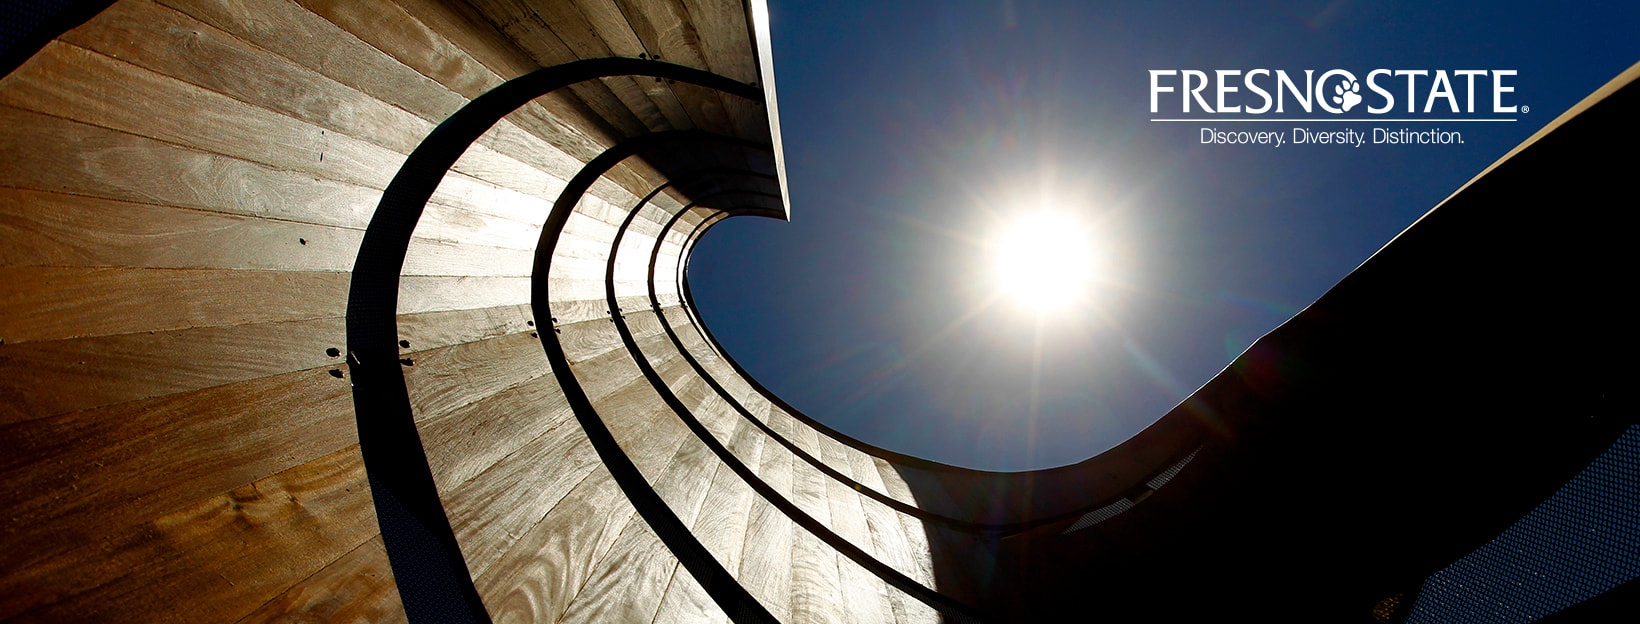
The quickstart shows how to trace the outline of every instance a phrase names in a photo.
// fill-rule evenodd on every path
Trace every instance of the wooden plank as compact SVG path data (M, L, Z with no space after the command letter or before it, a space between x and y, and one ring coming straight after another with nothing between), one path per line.
M404 160L403 154L335 133L128 65L117 64L98 54L58 43L35 58L5 92L4 103L75 119L203 151L263 164L279 170L305 171L328 179L378 189L383 189ZM537 200L499 204L499 208L522 203L521 209L506 210L501 216L535 222L544 219L546 201L563 189L563 180L476 144L461 156L452 169L480 181L534 196ZM441 202L472 193L470 181L454 175L442 185ZM98 79L83 81L61 81L53 77L71 71L90 74ZM492 214L498 206L493 202L453 201L458 205L481 206ZM148 102L147 108L119 104L127 101ZM168 114L177 110L189 110L187 119ZM123 90L108 89L107 84L125 85ZM428 129L424 123L411 127L418 132Z
M839 553L837 557L840 576L839 586L841 601L833 607L842 622L897 622L897 614L891 605L891 594L902 594L899 590L889 587L880 577Z
M798 527L792 530L791 575L791 614L789 622L796 624L819 623L832 624L844 622L842 610L838 608L848 598L843 595L841 581L838 569L839 557L837 552L814 535Z
M826 483L828 501L831 508L831 522L828 526L840 536L875 558L882 559L872 534L868 526L862 503L863 496L840 481L822 476Z
M669 580L663 597L655 616L651 621L652 624L664 624L676 622L687 624L725 624L730 621L728 617L687 569L678 566Z
M694 412L695 416L708 431L711 436L727 448L739 430L739 426L746 423L746 419L730 407L726 400L716 392L711 392ZM756 462L747 465L755 471ZM699 375L691 375L697 379Z
M22 569L102 538L112 531L155 518L181 507L274 474L356 442L350 385L317 369L2 426L0 436L8 441L8 451L0 461L0 507L7 509L0 538L0 569Z
M878 560L906 574L912 571L903 558L885 554L899 554L895 547L903 548L904 540L899 534L901 529L893 511L862 496L840 481L826 478L828 498L831 504L831 529ZM843 619L850 622L877 621L886 622L895 620L896 611L892 606L893 594L902 593L896 589L890 589L881 578L839 553L838 562L841 581ZM874 506L878 516L878 524L873 525L865 508ZM827 453L834 452L830 439L821 439Z
M853 475L856 480L869 489L879 492L892 499L915 507L916 502L910 494L901 490L895 490L888 487L878 469L878 458L861 452L850 453L849 459Z
M493 564L510 570L508 562L498 563L513 544L513 539L541 520L559 502L558 495L576 482L575 476L590 470L597 461L576 423L568 418L567 406L550 404L536 406L535 409L563 410L564 419L522 449L470 480L445 494L446 505L463 544L471 571L477 576L485 574ZM602 411L613 405L634 405L635 397L655 396L646 379L635 376L625 378L627 383L611 388L595 388L589 393ZM676 418L661 409L629 408L638 411L609 412L634 416L609 423L618 438L632 438L631 430L650 431L661 417ZM645 464L663 462L674 454L684 434L680 431L673 434L647 436L642 444L657 445L633 456ZM631 358L618 350L605 356L610 359ZM470 418L446 418L450 422L474 423ZM579 333L583 328L570 328L565 334ZM542 466L556 467L538 476ZM519 483L534 484L520 489Z
M786 516L760 497L753 494L740 569L736 577L744 588L756 598L781 622L795 622L792 618L793 548L794 532L800 532Z
M408 352L414 353L422 350L492 338L507 334L526 333L535 330L530 309L525 305L512 305L500 307L436 312L397 316L399 337L411 343Z
M727 465L719 463L714 469L706 495L699 512L690 524L692 531L711 554L733 575L741 570L744 556L742 549L746 543L753 498L758 496ZM731 451L744 462L757 466L761 449L761 439L747 434L747 428L741 427L729 444Z
M623 388L635 380L642 379L642 375L628 353L619 349L608 351L595 357L571 364L571 368L589 396L603 396L619 388ZM560 337L565 345L593 343L593 339L576 335L582 332L614 332L612 321L601 320L608 328L597 327L599 321L595 320L577 324L560 326L561 332ZM666 362L651 362L656 366L663 366Z
M303 369L346 370L341 357L328 354L327 348L343 349L345 340L342 318L332 317L312 320L136 333L0 346L0 422L14 422L127 401L188 391ZM512 333L528 333L527 310L512 307L400 316L400 335L413 345L405 353Z
M407 155L434 127L429 120L320 73L170 7L143 0L116 3L83 26L64 34L62 40L130 63L228 97ZM278 20L285 7L258 7L257 18ZM345 48L343 33L332 31L327 38L314 38ZM438 89L429 82L422 90ZM221 71L222 67L234 67L234 72Z
M652 485L665 470L685 440L694 438L678 420L675 414L662 401L645 379L602 399L594 405L624 452ZM699 386L687 387L688 393L698 395L702 390Z
M404 154L338 133L157 73L69 44L54 40L6 79L6 89L0 89L0 104L79 121L202 151L229 156L283 170L302 171L332 180L379 189L384 188L404 161Z
M746 4L732 0L681 0L687 11L689 23L696 29L702 58L709 71L746 83L761 83L754 47L754 41L747 23ZM720 99L735 130L741 137L767 140L769 128L764 106L738 98L725 96Z
M648 52L642 45L619 8L607 0L581 0L576 3L592 31L602 43L608 46L610 55L633 58ZM655 104L673 128L686 129L695 127L683 107L662 81L642 78L636 80L637 84Z
M0 341L6 344L197 327L215 327L339 317L344 313L349 274L334 272L252 271L58 267L0 267ZM409 314L446 310L492 308L528 302L528 278L407 276L401 279L400 313Z
M759 495L752 493L752 504L738 578L744 587L760 599L780 621L789 623L792 613L791 600L794 533L802 531L784 514ZM794 488L790 454L762 452L759 456L758 474L778 495L791 499Z
M467 405L419 422L418 427L435 478L441 491L449 492L499 462L506 460L525 446L534 443L547 432L565 426L572 414L553 376L544 376L518 385Z
M412 314L437 311L488 308L527 304L530 299L530 277L518 277L458 276L454 277L430 276L405 276L400 279L399 301L397 310L399 314Z
M302 321L201 328L15 344L0 346L0 409L0 422L16 422L129 401L188 391L306 369L345 369L342 358L327 355L326 348L345 344L345 327L341 317Z
M628 523L621 537L592 571L559 622L570 623L597 622L648 622L655 618L668 582L679 565L678 560L642 520Z
M861 503L880 559L924 586L934 589L935 583L922 520L896 511L874 500L861 499ZM857 463L855 473L864 486L881 491L886 490L873 465L866 458L864 465ZM901 613L900 605L896 604L896 613Z
M439 32L433 31L399 7L383 0L358 1L302 0L305 7L337 24L423 74L470 98L516 76L495 74ZM601 136L603 145L610 145L620 138L635 136L643 131L643 125L598 81L571 86L571 90L608 127L618 134ZM527 40L514 39L520 48L531 54L544 67L570 60L538 57L542 45L557 42L547 33L531 31ZM545 117L573 121L574 107L563 107L569 110L554 110ZM511 24L496 21L492 18L508 35ZM449 33L454 37L465 33Z
M625 420L646 410L655 415L641 427L612 422L611 429L626 451L648 477L656 491L674 512L687 522L696 517L706 496L711 470L720 465L705 447L686 430L669 408L641 408L623 401L606 400L598 407L606 419ZM628 523L623 540L612 547L564 617L566 621L604 620L613 617L615 621L643 621L645 612L658 613L668 581L677 565L669 550L655 538L645 522L635 519ZM698 405L706 396L706 387L698 379L680 385L672 381L685 405ZM680 361L662 372L664 378L676 378L687 371ZM636 529L642 539L634 543L628 538ZM669 459L663 451L668 446L676 449ZM681 445L668 442L675 438ZM647 461L658 457L662 462ZM660 401L654 396L651 405Z
M269 3L256 0L159 0L164 4L341 83L433 122L446 118L466 103L468 99L403 64L332 23L293 3ZM204 72L221 74L219 80L227 81L248 79L218 72ZM230 93L231 85L201 85Z
M509 334L495 338L424 351L411 358L415 365L403 367L406 386L417 421L432 419L507 389L550 374L551 370L546 356L535 337L527 334Z
M364 232L358 229L314 225L29 190L0 188L0 234L15 243L0 251L0 264L40 266L102 266L319 271L350 271ZM404 271L407 275L528 275L534 254L528 248L498 247L464 241L412 238ZM444 227L433 229L440 236L464 238L468 235ZM476 227L495 227L480 219ZM511 221L508 230L520 225Z
M273 220L40 191L0 188L0 238L8 242L0 250L0 265L59 266L118 266L152 268L190 268L325 271L350 271L362 234L362 230Z
M687 11L682 4L673 0L663 0L651 2L636 2L632 0L616 0L621 12L626 18L646 49L664 61L700 69L709 69L700 54L698 37L688 19ZM669 88L688 112L696 127L721 134L732 134L734 131L725 114L718 92L683 83L668 83Z
M652 479L652 485L656 492L674 513L687 525L691 525L700 513L716 469L723 464L706 445L692 435L686 435L675 453L667 463L663 471ZM697 538L701 532L721 530L717 527L695 526ZM692 394L701 395L703 388L695 384L696 391Z
M570 62L577 58L558 36L533 9L516 2L488 0L476 0L470 3L522 50L541 66L546 67ZM571 91L606 124L613 134L604 145L611 145L623 138L638 136L646 131L644 123L601 81L590 81L570 87Z
M70 119L211 154L218 154L284 171L301 171L333 181L383 190L404 161L405 155L432 128L427 122L405 114L399 121L408 124L390 144L402 152L361 140L342 132L309 123L261 106L280 94L239 93L248 103L69 44L54 41L6 80L8 89L0 90L0 104ZM544 221L548 203L564 188L563 179L477 144L459 157L452 170L458 173L442 184L438 200L490 212L518 205L497 215L529 222ZM475 183L498 186L534 197L501 203L457 199L485 190L469 188ZM154 13L184 21L192 21L170 10L149 4ZM154 27L166 32L186 31L188 24L164 28ZM194 22L195 29L214 34L213 28ZM128 21L139 21L148 14L125 16ZM334 83L315 86L349 91ZM146 36L141 30L119 40ZM61 80L64 75L85 76L75 80ZM220 39L232 39L225 34L215 33ZM267 68L270 73L288 67Z
M249 271L102 268L0 267L0 339L8 345L22 342L197 327L225 326L341 316L346 301L348 274L332 272Z
M839 553L803 527L793 527L791 560L792 572L791 588L792 622L841 622L841 612L837 607L845 600L839 568ZM793 486L789 500L801 510L824 526L831 527L834 522L826 483L830 480L799 460L784 448L765 443L764 455L789 456L780 463L791 466Z
M41 621L167 621L186 622L239 619L378 534L362 462L356 444L197 503L129 530L114 531L83 541L77 549L0 577L0 619L26 614L27 619Z
M886 562L910 576L917 572L904 552L905 542L896 512L874 501L864 500L860 495L841 483L823 476L811 466L793 456L791 462L794 471L801 475L805 482L825 483L828 490L826 497L831 506L828 526L869 554L878 552L877 541L890 539L901 556ZM842 465L844 475L850 475L853 469L846 448L842 444L811 432L832 464ZM870 505L880 514L878 530L874 533L868 529L862 505ZM764 453L790 453L771 440L763 444L776 446ZM871 471L872 481L881 486L880 478L876 478L875 468L868 463L863 466ZM881 595L884 591L877 582L861 581L876 588L873 595ZM869 601L858 606L869 611L873 603ZM722 441L727 441L727 436L720 433L716 436ZM766 436L760 430L747 435ZM722 410L728 411L727 403L720 403ZM824 523L827 516L815 514ZM735 413L735 420L745 420ZM860 459L865 460L866 456L860 452ZM751 466L755 470L759 467L754 462Z
M202 209L306 223L364 228L379 198L379 191L351 184L316 179L307 175L180 147L144 138L0 105L0 156L0 186L37 189L152 204Z
M580 323L560 325L562 331L560 341L568 359L572 365L598 358L617 350L624 352L624 344L610 319L586 321ZM653 335L647 332L644 336ZM635 331L635 338L639 337Z
M270 55L177 11L147 3L122 3L93 21L93 27L75 34L75 41L134 61L203 89L181 89L134 67L98 60L99 53L62 53L29 62L36 75L57 77L64 62L83 75L87 66L118 77L94 80L23 80L18 99L54 108L60 103L109 102L147 102L153 113L129 106L105 105L81 113L70 107L57 114L198 148L381 189L398 168L376 161L400 161L431 129L431 123L280 57ZM539 140L505 155L486 147L493 140L482 140L461 156L453 171L551 200L580 163ZM248 79L226 80L210 68L227 64L245 68ZM79 84L117 84L142 97L123 97L109 89L75 90ZM284 149L266 149L270 137L301 146L284 159ZM213 112L236 123L197 123L198 114ZM513 123L503 123L486 135L517 134ZM178 91L189 107L174 107L165 96ZM192 53L193 61L180 61L171 51L186 48ZM258 131L256 125L290 125L283 131ZM189 110L195 114L183 119L166 114L172 110ZM529 154L527 164L512 154ZM200 62L197 57L213 57L217 62ZM395 62L389 57L377 57L377 62ZM238 128L239 137L222 128Z
M537 69L540 65L499 30L468 2L455 3L436 0L394 0L404 11L434 31L441 33L483 65L500 76L518 76Z
M272 624L276 622L303 622L395 624L408 622L393 577L382 538L378 535L311 576L304 579L240 620L238 624Z
M541 519L562 494L597 461L553 383L549 389L543 381L533 381L487 398L438 419L423 422L423 434L429 448L430 461L443 484L450 484L444 499L463 542L470 568L479 576L510 544L510 540ZM474 456L493 456L514 442L496 440L500 434L479 434L494 428L526 435L545 426L546 431L467 482L461 478L483 460ZM653 394L644 378L633 376L618 388L594 389L591 395L596 404L630 402L623 396ZM438 441L460 436L494 440L490 446L478 441L462 443L470 452L446 449ZM525 410L549 414L550 421L515 417L519 424L493 422ZM633 426L645 429L653 419L672 416L657 409ZM606 354L609 359L629 358L623 351ZM448 468L458 461L468 468ZM670 450L659 456L663 460L674 452ZM670 445L674 451L679 435ZM543 472L541 466L554 467ZM577 333L576 327L565 334Z
M442 34L431 30L394 4L385 0L354 0L345 2L330 0L297 0L299 5L339 26L348 32L453 91L471 99L496 86L512 76L499 76L446 39Z
M530 7L541 21L547 25L573 56L582 60L622 56L635 59L642 52L641 48L625 47L620 52L611 48L611 44L620 42L606 40L590 20L586 9L569 2L536 2ZM640 82L654 83L654 79L644 79L622 76L602 79L602 83L652 132L676 129L688 129L687 117L674 102L674 111L663 111L661 102L654 101ZM674 117L667 112L678 114L685 125L673 124ZM599 23L611 21L606 18Z
M520 565L508 558L539 556L528 552L509 554L517 545L517 541L539 523L595 470L601 470L597 455L567 408L536 407L548 414L532 423L536 429L545 429L519 448L468 479L445 468L451 462L441 459L435 473L440 479L441 497L473 578L481 578L494 568L509 569ZM444 455L447 451L440 443L444 436L427 436L431 466L433 455ZM507 395L485 401L487 405L514 406Z
M914 573L909 575L925 586L960 598L965 595L970 597L970 604L975 604L972 600L973 594L970 587L967 594L949 591L945 584L940 583L933 570L934 549L933 540L940 539L939 532L943 530L905 515L899 515L898 519L902 527L902 534L906 541L906 548ZM916 500L911 491L892 464L880 458L872 457L872 461L883 480L885 490L891 493L897 500ZM903 617L902 621L924 622L937 620L931 609L917 601L899 598L891 594L897 614ZM960 556L947 550L941 554L948 557Z
M443 120L466 103L467 98L415 71L325 19L291 3L245 3L241 0L162 0L188 14L320 74L435 123ZM594 127L590 135L583 126L597 118L577 102L571 103L562 95L547 95L510 116L480 138L480 143L565 180L614 141L614 136ZM234 85L202 84L232 94ZM202 73L218 80L230 80L224 73L208 71ZM301 90L303 86L272 87L269 92ZM326 41L324 46L311 45L313 41ZM523 72L515 65L509 71ZM245 81L245 76L230 81Z
M601 554L600 544L614 542L614 535L624 528L635 512L608 472L599 464L537 523L519 537L496 562L474 580L495 624L557 622L585 580L593 563Z

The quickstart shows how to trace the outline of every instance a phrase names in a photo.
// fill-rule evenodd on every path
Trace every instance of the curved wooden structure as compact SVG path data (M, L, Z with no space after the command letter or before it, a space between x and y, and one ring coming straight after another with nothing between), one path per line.
M692 244L727 216L787 216L764 10L758 1L121 0L46 44L0 83L0 503L0 621L951 622L1223 615L1254 595L1264 616L1374 621L1374 607L1485 540L1546 495L1635 420L1612 401L1627 368L1604 340L1623 320L1605 294L1633 263L1618 251L1628 216L1597 201L1630 167L1588 147L1635 133L1633 69L1430 213L1303 314L1265 338L1188 401L1127 443L1076 465L1026 473L987 473L906 457L835 433L767 393L719 348L690 305L685 271ZM1561 219L1533 218L1549 202L1578 211ZM1551 357L1576 366L1520 368Z

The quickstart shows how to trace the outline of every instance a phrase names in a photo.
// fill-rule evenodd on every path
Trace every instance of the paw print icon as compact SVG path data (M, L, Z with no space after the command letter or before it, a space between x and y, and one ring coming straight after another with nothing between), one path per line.
M1340 105L1343 111L1347 112L1354 106L1358 104L1362 101L1362 97L1359 93L1360 89L1360 85L1358 81L1350 80L1335 86L1335 95L1331 98L1334 103Z

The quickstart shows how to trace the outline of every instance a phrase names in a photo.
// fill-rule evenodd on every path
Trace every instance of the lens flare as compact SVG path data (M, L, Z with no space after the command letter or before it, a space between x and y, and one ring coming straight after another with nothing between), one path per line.
M1002 228L994 241L993 278L1004 297L1020 307L1040 313L1059 311L1085 301L1098 269L1092 234L1086 226L1072 216L1057 212L1043 211L1025 215Z

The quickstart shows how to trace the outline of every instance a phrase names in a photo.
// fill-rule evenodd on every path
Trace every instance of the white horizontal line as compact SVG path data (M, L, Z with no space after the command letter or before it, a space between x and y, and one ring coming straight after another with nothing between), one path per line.
M1518 119L1249 119L1241 118L1239 119L1149 119L1153 122L1198 122L1205 123L1228 122L1281 122L1290 123L1303 122L1307 123L1320 122L1435 122L1443 123L1458 122L1514 122Z

